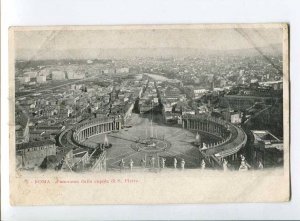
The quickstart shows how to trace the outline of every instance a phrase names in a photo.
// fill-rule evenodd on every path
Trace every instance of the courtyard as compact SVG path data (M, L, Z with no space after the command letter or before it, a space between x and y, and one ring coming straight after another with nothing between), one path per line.
M127 124L130 127L125 127L121 130L117 132L113 132L106 134L108 141L113 146L107 150L107 170L112 171L116 170L119 171L121 162L123 159L125 165L125 169L130 167L130 161L133 160L133 169L141 169L144 161L146 165L146 169L151 169L156 170L162 168L162 159L165 158L165 168L174 168L174 157L177 161L177 168L180 168L183 159L185 163L185 168L200 168L200 160L198 147L194 144L196 134L181 128L179 125L175 126L164 124L161 114L149 115L142 115L133 113ZM87 143L103 143L105 138L105 134L101 134L92 137L85 141ZM201 134L201 139L203 143L208 139L213 139L210 137L205 137L205 135ZM149 138L148 142L152 142L146 145L144 139ZM155 161L154 165L153 167L151 160Z

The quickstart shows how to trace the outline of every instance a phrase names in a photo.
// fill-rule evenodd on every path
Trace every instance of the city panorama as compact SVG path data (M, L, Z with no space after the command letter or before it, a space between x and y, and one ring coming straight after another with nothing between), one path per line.
M15 73L15 106L14 110L15 134L16 170L25 171L106 172L150 172L196 170L245 171L278 168L283 167L283 69L282 34L280 29L254 29L213 29L206 32L202 30L142 30L115 32L110 30L98 31L58 31L51 35L45 31L33 31L29 33L16 33L15 42L16 46Z

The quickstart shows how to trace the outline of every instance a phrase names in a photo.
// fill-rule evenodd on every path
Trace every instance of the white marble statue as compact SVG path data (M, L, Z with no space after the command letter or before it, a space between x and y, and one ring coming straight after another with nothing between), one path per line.
M183 158L181 161L181 169L184 170L185 164L185 162Z
M223 170L224 172L228 171L228 164L227 166L228 162L225 158L223 161Z
M203 142L202 149L203 150L204 150L208 149L207 145Z
M155 157L153 155L151 159L151 165L153 169L155 166Z
M123 169L125 168L125 162L123 158L122 158L119 165L120 165L120 168Z
M241 156L241 163L239 169L239 171L247 171L248 170L248 166L246 162L245 158L242 154Z
M204 170L206 166L206 164L204 160L205 159L202 159L201 164L201 169Z
M132 159L131 158L129 164L130 168L131 172L133 168L133 163L134 163Z
M143 159L141 161L141 165L144 169L146 166L146 161L147 160Z
M263 169L264 167L261 161L259 161L258 168L259 169Z
M162 158L162 168L165 168L165 164L166 160L165 158Z

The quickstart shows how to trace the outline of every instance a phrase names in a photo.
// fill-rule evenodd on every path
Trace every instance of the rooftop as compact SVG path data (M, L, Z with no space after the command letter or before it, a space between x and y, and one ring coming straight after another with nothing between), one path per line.
M278 139L275 135L271 134L268 130L251 130L251 131L253 134L255 139L259 141L280 141L280 139Z
M259 143L263 142L264 144L264 148L275 148L281 151L283 150L283 141L279 139L274 135L272 134L267 130L251 130L252 134L253 133L255 140L255 142Z
M40 147L42 146L55 145L55 142L50 140L43 140L41 141L29 142L27 143L17 144L16 147L17 150L20 150L28 148Z

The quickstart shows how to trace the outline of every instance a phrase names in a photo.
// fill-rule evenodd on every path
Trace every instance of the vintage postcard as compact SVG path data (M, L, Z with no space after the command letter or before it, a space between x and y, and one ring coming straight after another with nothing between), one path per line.
M12 205L78 205L111 204L218 203L229 202L281 202L290 200L289 139L289 69L288 24L207 24L203 25L64 26L44 27L11 27L9 31L10 88L10 199Z

